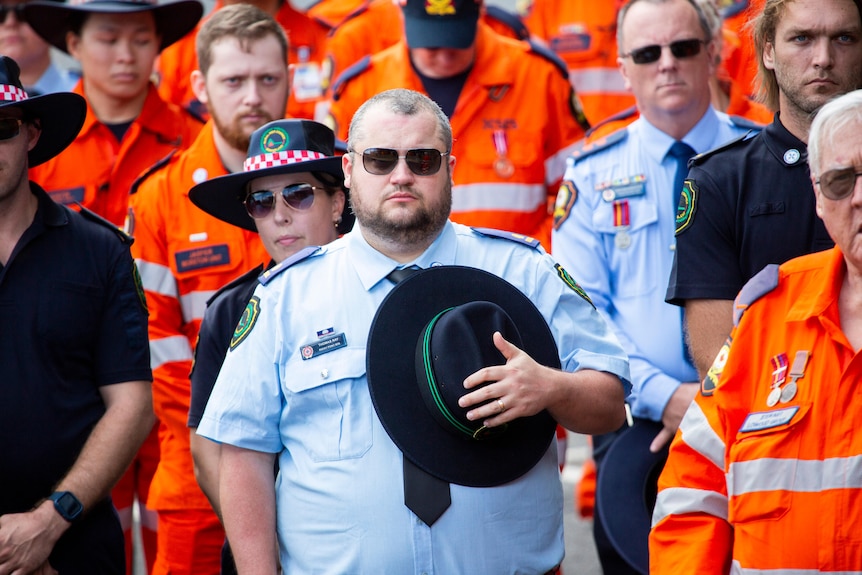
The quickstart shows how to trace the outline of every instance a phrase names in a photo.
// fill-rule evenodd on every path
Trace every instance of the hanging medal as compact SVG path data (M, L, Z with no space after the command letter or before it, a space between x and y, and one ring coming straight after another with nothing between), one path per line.
M614 237L615 246L619 249L627 249L631 244L631 237L627 231L630 226L630 209L628 200L615 200L613 206L613 225L615 232L615 239Z
M496 174L503 178L509 178L514 174L515 168L508 156L508 144L506 131L502 129L498 129L493 131L492 138L496 153L496 158L493 165Z
M798 387L796 381L804 376L804 372L809 358L809 351L805 350L797 351L790 373L790 380L782 390L780 399L781 403L786 403L792 400L796 395Z
M785 382L788 365L788 359L786 353L782 353L775 356L771 359L771 365L773 369L772 376L771 390L767 398L767 406L772 407L778 403L781 395L781 385Z

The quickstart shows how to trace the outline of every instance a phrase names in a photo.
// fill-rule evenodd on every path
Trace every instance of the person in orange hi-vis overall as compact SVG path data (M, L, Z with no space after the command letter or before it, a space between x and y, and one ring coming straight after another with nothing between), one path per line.
M562 62L545 49L530 43L504 38L479 21L481 4L472 0L446 0L428 5L422 0L408 0L404 6L405 36L399 43L355 64L343 73L332 87L331 121L339 137L346 138L349 120L357 108L373 94L394 87L408 88L429 95L450 118L456 139L452 152L459 160L454 176L452 220L467 225L502 229L532 237L549 247L551 219L549 208L565 168L565 160L588 127ZM436 22L450 25L451 34L437 34Z
M684 416L660 480L650 539L650 572L655 575L684 573L721 574L862 573L862 468L862 436L857 432L862 410L858 395L862 372L862 252L859 229L862 225L862 185L859 180L862 157L862 91L857 90L830 101L819 110L809 131L808 158L817 211L836 247L768 266L750 280L735 299L733 331L711 367L694 402ZM859 25L847 32L859 43Z
M287 59L291 67L292 87L285 113L287 117L314 119L315 111L323 96L321 63L324 58L324 44L328 29L294 8L288 0L253 0L252 4L274 17L283 28L290 40ZM225 6L237 3L237 0L217 0L213 9L201 22L196 30L162 53L157 63L157 74L159 78L159 92L164 99L185 108L203 119L207 119L207 109L196 96L190 80L191 73L198 68L195 43L198 31L208 18Z
M329 31L333 30L351 16L354 11L362 8L362 6L367 4L370 0L318 0L310 5L305 13L313 20Z
M130 232L135 238L132 253L139 267L150 310L149 333L154 382L153 387L154 408L160 421L161 458L150 489L148 505L158 512L158 549L154 575L218 575L225 532L195 479L187 422L190 400L190 373L193 351L206 303L218 288L270 258L257 234L219 221L193 206L187 192L203 180L242 170L251 132L282 115L290 86L286 61L287 40L283 30L271 16L249 4L238 4L222 8L206 21L198 35L200 69L191 75L196 97L210 109L211 118L190 148L175 155L138 182L131 199Z
M121 228L127 216L129 192L135 178L152 164L175 150L188 147L202 127L201 123L177 107L163 101L150 81L150 72L158 52L188 32L200 18L203 6L196 0L186 0L161 5L147 1L109 0L66 4L53 2L28 4L25 8L26 17L32 28L50 44L67 52L79 60L83 76L73 90L87 101L87 113L84 125L74 142L58 156L30 170L30 177L41 184L54 200L64 204L79 203ZM113 502L119 514L125 535L127 572L131 574L133 553L132 518L136 499L141 519L142 551L146 565L151 566L155 560L156 538L156 514L145 506L151 479L159 459L157 428L155 424L131 465L112 491Z

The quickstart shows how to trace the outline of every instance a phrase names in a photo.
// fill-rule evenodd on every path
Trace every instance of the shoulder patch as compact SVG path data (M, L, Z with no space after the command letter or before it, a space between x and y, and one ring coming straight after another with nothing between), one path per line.
M749 280L743 287L738 294L734 303L733 318L734 327L738 325L744 313L750 305L776 288L778 284L779 272L779 264L769 264Z
M698 194L698 190L694 181L687 179L683 183L683 188L677 208L675 224L675 236L677 236L689 228L694 217L697 205Z
M690 161L689 167L703 163L708 158L723 151L736 146L751 139L759 133L759 129L757 130L752 130L742 135L732 139L717 147L693 156Z
M628 135L628 128L623 128L593 142L584 142L574 150L571 156L572 163L576 163L591 155L620 143L627 139Z
M761 124L744 117L735 115L730 115L729 118L732 124L740 128L758 131L762 130L765 127Z
M263 272L264 268L263 264L259 264L259 265L227 283L219 289L207 300L206 305L208 306L224 292L230 290L239 285L248 283L254 281Z
M563 282L576 293L587 302L596 310L595 306L585 291L563 267L558 263L554 265L558 275Z
M537 239L517 233L490 228L483 228L473 227L472 230L477 233L486 237L499 238L508 240L525 245L533 249L538 249L541 244Z
M637 115L638 111L637 106L635 105L630 107L605 118L590 128L585 135L588 140L593 133L600 128L610 123L622 121Z
M80 210L80 214L89 221L93 222L107 228L115 233L124 244L131 245L135 240L111 222L80 204L76 202L75 204Z
M332 97L335 101L339 100L340 95L347 83L364 72L371 67L371 57L367 55L344 70L333 83L332 90Z
M252 330L260 314L260 301L257 296L253 296L247 304L238 322L230 341L229 350L232 351L245 339Z
M309 257L323 249L319 246L307 246L290 257L286 259L279 264L267 270L260 275L258 279L259 283L265 286L275 277L293 265Z
M490 18L502 24L512 31L516 38L520 40L528 40L530 36L529 31L520 16L497 5L489 4L485 4L485 15Z
M175 149L153 164L134 180L130 188L129 194L131 195L136 193L140 185L148 178L166 166L167 166L171 159L179 150Z
M732 340L729 336L720 350L702 382L700 391L702 396L707 397L712 396L719 382L721 374L726 363L728 356Z
M133 260L132 265L132 271L133 279L138 297L141 304L142 308L145 312L149 312L148 308L144 289L139 271L137 265Z
M578 191L574 183L569 180L564 180L561 185L557 194L553 216L553 229L558 230L563 223L568 219L571 210L577 200L578 195Z

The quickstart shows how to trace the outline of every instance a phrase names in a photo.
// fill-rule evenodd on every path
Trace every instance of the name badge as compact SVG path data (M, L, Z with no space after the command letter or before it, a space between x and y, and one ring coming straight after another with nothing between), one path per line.
M82 186L73 188L54 190L48 192L49 196L56 202L65 205L83 202L85 197L85 188Z
M777 427L789 423L799 409L799 405L766 412L749 413L739 431L742 433L752 432Z
M178 272L186 272L209 267L213 267L230 263L229 246L226 244L209 246L176 252L175 256L175 260Z
M344 333L340 333L325 338L318 342L307 344L301 347L300 351L303 360L308 360L314 357L342 348L347 346L346 337Z

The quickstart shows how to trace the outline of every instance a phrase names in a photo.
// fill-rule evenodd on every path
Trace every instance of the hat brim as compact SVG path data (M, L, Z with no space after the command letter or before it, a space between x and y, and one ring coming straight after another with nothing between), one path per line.
M189 197L193 204L214 217L235 226L252 231L257 231L254 221L247 213L243 204L246 185L252 180L273 175L308 172L327 172L342 181L344 177L340 157L327 157L316 160L311 160L246 172L239 172L211 179L196 185L189 192Z
M405 37L409 48L439 48L462 49L468 48L474 43L477 31L477 19L471 19L438 17L431 21L427 19L414 18L404 14Z
M48 43L67 54L66 36L71 27L71 19L75 14L88 13L119 13L152 12L156 23L156 27L161 36L160 52L194 29L203 14L203 5L197 0L180 0L164 4L153 5L129 2L116 2L109 0L97 0L79 5L72 5L49 0L39 0L25 5L24 14L29 25Z
M21 108L28 117L39 119L41 133L36 144L28 154L29 167L34 167L52 158L60 153L74 141L82 127L86 118L87 106L85 99L77 94L69 92L58 92L31 97L24 100L12 102L0 102L0 108L9 107Z
M649 560L648 537L651 526L657 481L667 459L668 445L657 453L652 453L648 448L663 426L659 422L636 418L634 425L619 435L609 448L602 462L596 485L596 505L607 536L618 554L633 568L644 574L649 573Z
M419 271L401 282L389 293L380 306L372 323L367 345L367 378L372 401L382 425L404 456L428 473L451 483L476 487L486 487L504 484L516 479L534 467L546 452L555 434L556 422L547 411L509 423L506 432L481 441L458 436L445 429L433 419L425 404L416 381L414 358L417 341L429 321L442 310L475 301L488 301L498 305L509 314L520 332L525 351L538 363L555 368L560 368L558 351L549 327L535 305L519 290L501 278L481 270L459 266L438 266Z

